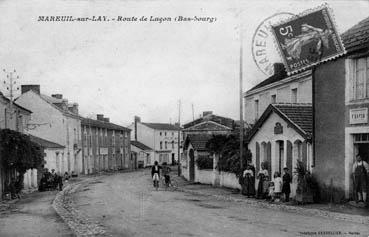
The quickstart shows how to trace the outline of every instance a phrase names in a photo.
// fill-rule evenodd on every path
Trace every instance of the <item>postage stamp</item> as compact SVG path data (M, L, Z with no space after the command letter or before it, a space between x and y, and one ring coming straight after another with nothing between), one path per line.
M274 69L273 64L277 62L281 62L281 58L279 54L276 50L275 42L273 34L271 31L271 26L276 23L289 18L296 15L288 12L279 12L265 19L259 24L254 33L252 40L252 53L253 59L255 63L261 72L268 76L272 76L274 73Z
M333 59L342 55L345 53L345 49L332 16L333 16L329 7L326 4L319 7L300 14L285 21L272 26L272 31L274 35L287 72L289 75L303 70L323 62Z

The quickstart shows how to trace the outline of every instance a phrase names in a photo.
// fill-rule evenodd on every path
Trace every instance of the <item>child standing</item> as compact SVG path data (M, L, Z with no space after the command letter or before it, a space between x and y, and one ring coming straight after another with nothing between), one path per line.
M282 187L283 183L281 176L279 172L275 172L274 177L274 199L277 199L279 202L281 195L282 191Z

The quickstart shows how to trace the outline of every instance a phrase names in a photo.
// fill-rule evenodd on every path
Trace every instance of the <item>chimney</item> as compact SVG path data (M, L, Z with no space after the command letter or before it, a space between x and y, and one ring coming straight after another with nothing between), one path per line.
M272 66L274 66L274 75L283 75L281 76L287 75L286 72L285 68L283 63L276 63Z
M106 117L104 119L105 122L110 122L110 119Z
M213 112L211 111L204 111L203 113L203 117L204 117L208 115L212 115Z
M74 103L69 105L68 106L69 111L77 115L78 115L78 111L79 113L78 108L78 103Z
M63 95L61 94L52 94L51 96L54 98L59 99L63 99Z
M138 116L134 116L134 137L136 142L137 140L137 123L140 123L141 122L141 118Z
M40 94L40 85L21 85L21 93L23 94L31 90L38 94Z
M102 121L104 121L104 115L102 114L98 114L96 115L97 119L97 120Z

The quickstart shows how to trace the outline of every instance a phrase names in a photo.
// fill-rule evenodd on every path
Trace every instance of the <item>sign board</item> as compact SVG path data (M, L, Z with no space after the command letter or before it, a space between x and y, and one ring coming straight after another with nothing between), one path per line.
M368 108L358 108L356 109L350 109L350 113L349 124L363 124L368 123Z

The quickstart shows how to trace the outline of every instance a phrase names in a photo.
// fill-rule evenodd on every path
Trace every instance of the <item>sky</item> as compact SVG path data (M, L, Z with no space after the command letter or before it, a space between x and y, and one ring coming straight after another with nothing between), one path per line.
M205 111L211 111L215 114L239 120L239 96L240 44L243 48L243 91L247 90L268 77L255 64L252 53L253 36L259 24L274 14L284 12L297 14L321 5L323 1L242 1L204 0L200 1L160 0L147 1L143 0L118 1L56 0L23 0L16 1L0 0L0 69L16 70L19 77L18 84L40 84L42 94L61 94L71 102L77 102L82 116L91 117L102 113L114 123L127 126L132 122L135 115L140 116L143 122L152 122L173 123L178 121L178 105L181 100L181 124L197 119ZM369 17L369 1L340 1L325 1L331 7L339 33L342 33L363 19ZM39 16L60 16L62 15L77 17L108 16L108 18L127 17L147 17L148 21L125 22L38 22ZM189 17L206 17L217 18L212 22L177 22L173 19L178 16ZM270 58L277 62L279 57L275 48L271 47ZM172 21L149 21L151 17L170 17ZM0 81L6 80L6 74L0 71ZM4 86L1 90L6 95Z

